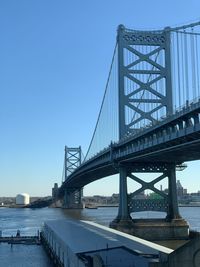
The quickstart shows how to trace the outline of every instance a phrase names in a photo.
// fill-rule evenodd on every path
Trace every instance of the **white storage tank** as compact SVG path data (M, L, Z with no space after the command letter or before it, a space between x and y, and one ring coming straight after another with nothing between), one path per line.
M30 203L30 196L26 193L21 193L23 194L18 194L16 197L16 205L26 205Z

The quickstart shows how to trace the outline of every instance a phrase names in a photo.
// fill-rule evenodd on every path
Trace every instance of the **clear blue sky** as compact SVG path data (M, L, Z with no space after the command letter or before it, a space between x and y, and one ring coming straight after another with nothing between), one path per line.
M21 192L26 192L33 196L42 196L51 194L51 188L54 182L61 182L64 152L64 146L82 146L84 153L89 144L97 118L103 94L115 43L117 25L122 24L129 28L144 29L154 29L178 25L193 21L200 20L200 4L199 0L179 1L142 0L138 1L129 0L119 1L109 0L105 1L87 0L1 0L0 5L0 141L0 196L13 196ZM190 163L188 170L177 174L183 185L191 191L200 190L199 167L199 162ZM118 191L118 178L104 179L85 187L85 195L101 194L108 195Z

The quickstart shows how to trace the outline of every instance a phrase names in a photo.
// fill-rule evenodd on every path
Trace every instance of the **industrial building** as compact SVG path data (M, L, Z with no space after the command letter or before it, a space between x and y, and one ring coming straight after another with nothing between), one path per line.
M20 193L22 194L18 194L16 197L16 205L28 205L30 202L30 196L26 193Z

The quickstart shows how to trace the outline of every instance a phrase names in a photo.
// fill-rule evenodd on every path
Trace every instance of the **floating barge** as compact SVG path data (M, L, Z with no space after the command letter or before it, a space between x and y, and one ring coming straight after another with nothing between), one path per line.
M156 244L109 228L92 222L86 221L60 220L50 221L45 223L41 236L42 242L56 265L56 266L69 267L96 267L94 266L102 267L106 266L113 267L128 267L133 266L137 267L160 266L160 262L166 261L169 254L173 253L173 250Z

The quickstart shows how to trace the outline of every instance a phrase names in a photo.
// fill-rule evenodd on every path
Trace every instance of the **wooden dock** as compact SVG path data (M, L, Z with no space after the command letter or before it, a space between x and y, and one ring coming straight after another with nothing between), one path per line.
M40 239L38 236L12 236L10 237L0 237L0 243L16 244L31 245L39 245L41 244Z

